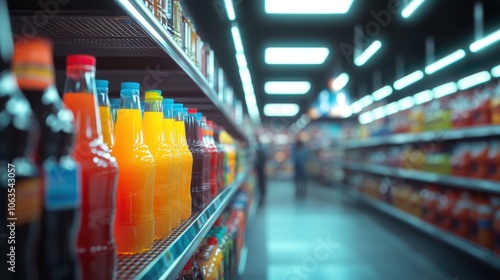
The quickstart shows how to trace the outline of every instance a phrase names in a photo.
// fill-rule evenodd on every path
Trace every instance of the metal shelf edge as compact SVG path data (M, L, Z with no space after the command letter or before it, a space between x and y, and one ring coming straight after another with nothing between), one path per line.
M175 279L179 272L182 270L183 266L192 255L203 238L232 199L245 179L248 172L248 169L239 174L233 183L229 186L215 198L211 202L198 217L181 236L180 236L169 246L163 251L163 253L154 260L134 278L137 279L147 279L148 273L150 270L161 268L165 266L166 259L171 258L172 252L176 250L181 250L182 252L172 263L168 268L166 268L159 279ZM183 236L186 236L189 231L195 231L196 235L188 240L183 240ZM189 245L185 245L186 241Z
M418 218L377 200L367 197L357 191L346 185L347 188L350 195L389 215L433 237L458 249L468 254L497 269L500 269L500 257L486 249L480 247L462 238L455 236L428 223L423 221Z
M157 43L184 71L198 86L210 101L214 104L233 127L233 128L239 135L242 140L248 141L249 138L234 121L229 115L226 109L217 98L215 91L209 86L207 81L198 68L194 66L192 62L171 37L154 16L147 8L142 0L115 0L136 22L144 28L144 29Z
M466 139L491 136L500 135L500 125L488 125L486 126L465 128L442 131L431 131L419 133L411 133L397 134L386 136L379 136L366 139L349 140L342 144L337 145L337 147L347 149L354 149L372 147L384 145L393 145L410 143L421 142L425 142L453 140Z
M357 171L367 172L381 175L394 177L430 183L436 183L470 190L487 192L491 193L500 194L500 183L492 181L462 177L448 175L444 175L421 171L406 169L389 167L372 164L348 162L346 163L336 163L345 168Z

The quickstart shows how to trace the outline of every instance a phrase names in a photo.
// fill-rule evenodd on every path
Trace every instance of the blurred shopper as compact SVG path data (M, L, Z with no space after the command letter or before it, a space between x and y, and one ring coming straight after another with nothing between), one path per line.
M258 179L258 184L260 192L261 198L260 202L261 206L264 203L266 194L266 182L267 180L265 171L265 167L267 159L266 153L264 145L260 142L258 138L257 139L256 155L255 168L257 173Z
M306 166L308 156L308 152L303 142L298 138L294 148L294 152L293 154L294 158L294 162L295 174L294 178L296 190L296 195L298 196L305 195L307 183Z

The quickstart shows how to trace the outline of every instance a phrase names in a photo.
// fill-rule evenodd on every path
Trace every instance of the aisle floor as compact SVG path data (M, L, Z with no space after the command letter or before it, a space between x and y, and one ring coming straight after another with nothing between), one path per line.
M248 239L248 255L243 280L261 280L288 279L292 280L321 279L355 280L360 279L408 280L415 279L463 280L500 279L500 273L468 256L421 233L349 197L343 192L311 182L309 183L307 195L302 198L296 198L292 181L269 181L268 186L268 193L265 203L259 210L249 232Z

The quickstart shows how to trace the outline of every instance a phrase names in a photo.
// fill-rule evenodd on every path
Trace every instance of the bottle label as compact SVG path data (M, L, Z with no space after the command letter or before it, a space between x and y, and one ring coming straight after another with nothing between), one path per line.
M81 184L81 174L80 167L76 164L72 164L65 166L52 162L44 163L43 170L44 168L45 198L45 208L53 211L71 209L79 207L81 200L80 188Z

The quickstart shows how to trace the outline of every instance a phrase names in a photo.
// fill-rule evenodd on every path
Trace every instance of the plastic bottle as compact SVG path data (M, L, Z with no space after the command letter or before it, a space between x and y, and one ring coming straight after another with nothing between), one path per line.
M0 125L0 176L0 209L4 209L0 213L0 252L2 260L0 264L0 279L4 280L17 279L38 279L39 275L36 261L39 238L42 209L42 187L40 175L33 158L38 139L38 129L34 115L28 102L19 90L15 77L10 70L13 50L12 37L8 12L5 1L0 1L0 113L2 121ZM12 221L6 219L16 217L15 224L15 252L10 251L12 243L8 238L13 230L8 226ZM11 211L13 205L8 203L13 203L15 198L15 211ZM14 253L14 259L11 263L11 257ZM12 110L13 105L16 109Z
M191 180L193 164L193 157L186 140L186 133L184 120L183 105L181 104L174 104L174 115L175 119L174 123L176 140L180 148L182 156L181 178L181 219L183 220L187 219L191 216L192 212L191 184Z
M139 84L132 82L121 83L121 106L118 111L115 129L115 143L112 149L112 153L116 158L120 167L120 173L116 195L117 213L114 226L117 249L119 254L133 254L147 251L151 248L154 238L154 209L153 205L155 177L155 161L148 147L143 141L143 135L141 113L139 98Z
M190 150L193 156L193 161L191 186L192 208L192 212L198 212L202 210L205 206L207 202L204 197L203 182L204 153L200 141L198 126L196 119L197 110L193 108L188 108L188 114L185 118L187 141Z
M105 80L96 80L98 99L99 111L101 119L101 124L104 142L108 147L112 147L114 144L114 123L111 111L110 103L109 99L108 94L109 81Z
M467 192L462 192L452 211L452 231L456 234L464 238L469 238L470 234L469 229L469 217L471 213L472 207L472 202L470 198L470 194Z
M220 192L224 188L223 183L219 179L221 171L220 169L223 163L223 154L217 145L214 138L214 125L213 121L207 121L207 136L210 147L212 152L213 158L211 156L211 166L213 167L211 170L211 175L210 179L211 183L211 188L214 183L216 187L216 193Z
M488 174L487 179L489 180L496 181L500 181L500 141L496 140L498 141L494 141L490 142L489 146L488 161Z
M163 99L163 105L162 120L165 142L169 151L172 155L171 166L172 164L172 173L170 177L171 190L172 194L171 202L172 214L172 228L175 228L179 226L181 221L181 189L182 157L180 145L176 144L176 132L174 128L174 120L173 99Z
M49 40L41 38L35 38L16 44L13 67L20 88L31 105L41 132L36 151L36 160L44 179L42 184L44 194L41 239L39 250L39 269L42 279L76 279L80 277L80 267L76 250L78 229L80 225L81 187L81 181L80 166L72 156L75 135L72 112L65 108L55 86L55 77L52 54L52 45Z
M471 165L470 176L474 178L481 179L486 179L488 176L488 159L489 147L487 142L478 142L474 143L471 149Z
M67 57L66 80L63 101L72 112L75 118L76 144L73 155L81 166L82 218L78 238L78 252L82 270L82 279L113 279L116 274L116 249L112 232L112 227L115 211L115 196L118 168L115 158L110 155L108 148L104 143L101 128L100 116L98 111L95 78L95 68L96 62L95 57L84 55L72 55Z
M224 259L223 254L221 250L218 245L218 239L215 237L212 237L208 238L207 242L209 246L212 246L214 262L217 269L218 275L218 279L224 280L225 278L224 265Z
M203 151L204 156L203 165L203 176L202 185L205 205L212 199L211 192L210 177L210 173L211 167L210 169L211 160L210 149L203 137L204 132L203 131L202 114L198 112L196 115L197 128L198 132L198 140L201 144Z
M492 124L500 125L500 79L495 86L493 90L491 101L491 109L490 107L491 112L491 116Z
M210 194L212 198L216 196L219 191L220 187L218 185L217 178L219 155L218 150L214 142L213 137L213 131L208 124L209 121L206 120L206 117L203 117L202 120L203 136L205 144L209 151L210 155L210 172L209 176L210 190Z
M118 109L120 108L120 104L121 102L120 98L111 98L110 101L110 106L113 122L113 131L114 133L115 126L117 115Z
M155 239L163 239L169 235L173 226L174 205L175 196L172 178L173 178L173 157L171 151L167 145L165 140L165 136L163 128L163 113L161 91L157 90L149 90L145 92L145 105L143 123L144 142L148 147L154 159L156 167L154 190L154 199L153 203L154 211L154 235Z
M483 194L478 200L476 208L476 213L474 214L477 218L477 229L478 227L477 236L477 242L482 246L493 250L493 223L494 215L493 208L488 198Z

